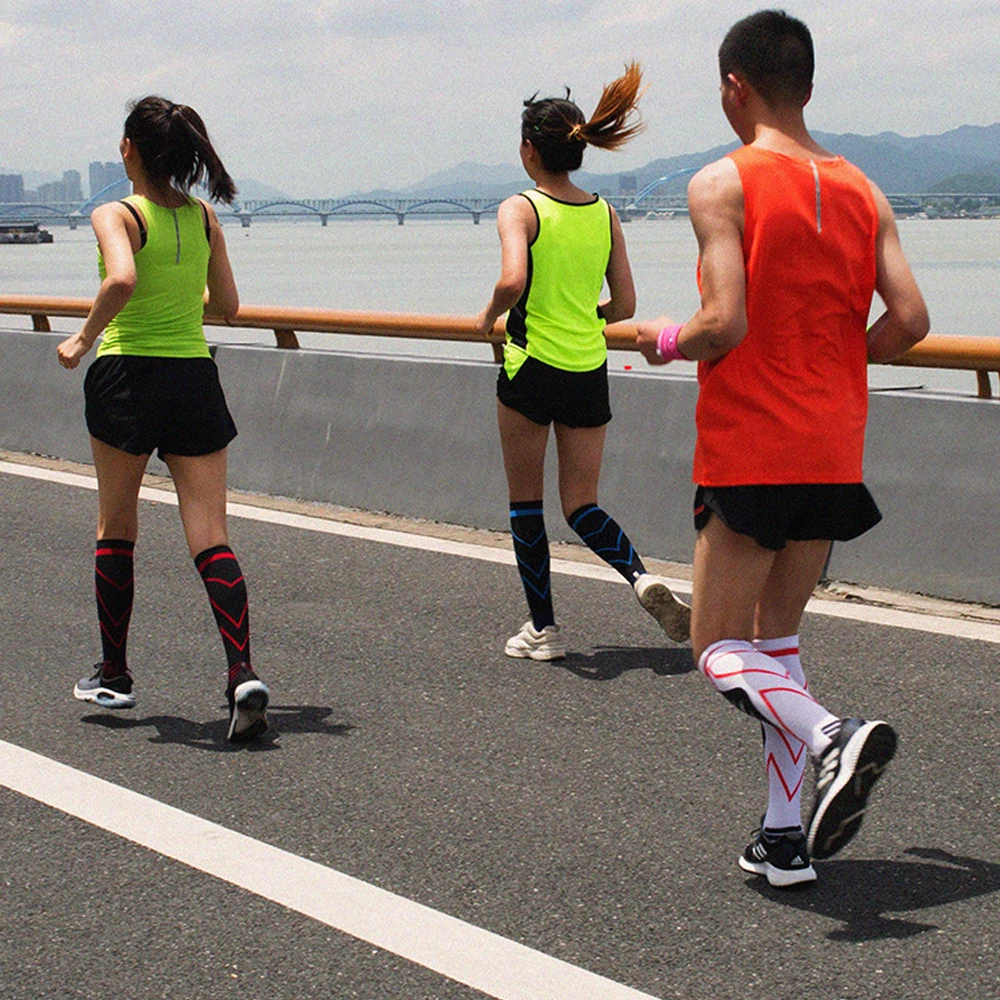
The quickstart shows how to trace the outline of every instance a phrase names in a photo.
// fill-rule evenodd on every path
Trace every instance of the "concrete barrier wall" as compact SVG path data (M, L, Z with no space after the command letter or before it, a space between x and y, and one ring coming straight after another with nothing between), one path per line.
M234 488L491 529L507 529L506 494L495 421L495 366L488 363L448 362L257 348L219 347L216 357L240 435L230 449L230 483ZM872 397L866 477L886 519L863 539L835 546L829 569L830 578L989 604L1000 603L1000 535L998 531L1000 463L997 402L877 392ZM691 380L633 375L611 377L613 421L609 429L601 498L642 552L687 563L693 550L690 473L696 386ZM0 332L0 448L89 461L82 401L83 370L65 372L55 361L56 335ZM549 531L556 538L576 540L559 514L553 443L546 483Z

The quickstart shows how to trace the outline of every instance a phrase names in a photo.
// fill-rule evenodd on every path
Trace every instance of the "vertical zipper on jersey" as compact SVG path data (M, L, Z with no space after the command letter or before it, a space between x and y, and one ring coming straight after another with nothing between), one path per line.
M181 246L178 217L176 209L172 209L172 212L175 225L176 249L175 264L179 264L180 258Z
M810 164L813 173L815 186L815 198L816 222L817 232L822 233L822 205L821 196L820 177L817 165L814 161L810 160Z

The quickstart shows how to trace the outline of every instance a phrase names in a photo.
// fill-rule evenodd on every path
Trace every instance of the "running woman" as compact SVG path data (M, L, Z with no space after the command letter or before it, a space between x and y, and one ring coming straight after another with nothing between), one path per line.
M897 736L887 722L838 717L810 696L800 657L799 623L834 541L856 538L881 517L862 479L868 362L897 358L926 335L930 320L900 245L892 210L882 192L854 166L817 145L804 126L804 107L811 95L815 53L807 26L781 11L761 11L735 24L719 50L722 107L743 147L700 171L689 184L689 208L700 251L701 308L684 325L665 318L638 325L640 349L654 365L680 358L698 360L700 386L694 471L696 490L692 642L701 672L729 701L762 723L769 798L764 818L738 863L778 887L815 880L811 858L828 858L844 847L859 830L873 785L894 754ZM811 816L803 831L800 804L807 749L817 758L817 781ZM885 313L866 330L874 292L885 304Z
M632 586L641 605L654 616L670 639L681 642L689 637L690 610L675 599L664 580L649 573L623 530L598 504L598 487L607 423L611 420L604 325L633 316L636 297L622 229L617 213L605 200L576 186L568 175L579 168L587 145L613 150L622 146L642 128L636 116L641 80L640 66L631 63L623 76L605 87L594 114L588 119L570 97L525 100L521 123L520 161L535 187L504 201L498 210L502 273L488 304L476 319L479 332L485 336L500 316L507 311L504 359L498 378L498 421L508 487L513 545L531 617L504 647L507 656L545 660L564 658L567 648L554 617L548 545L543 512L543 471L550 426L554 426L562 511L572 529ZM600 299L606 281L609 297Z
M67 369L75 368L103 331L104 337L85 379L86 417L98 481L98 516L95 567L96 597L103 657L93 674L76 683L74 697L111 709L130 709L136 702L126 651L133 600L133 553L138 533L138 495L149 456L155 448L172 473L189 550L206 589L228 660L226 692L230 713L228 738L232 743L250 741L267 731L268 690L251 669L247 591L240 565L228 543L226 516L227 444L237 435L203 331L203 313L233 318L240 305L221 227L211 206L189 194L191 186L204 181L214 201L232 202L237 189L209 140L203 120L192 108L150 95L130 105L119 149L134 192L130 198L95 208L91 220L98 242L101 285L81 330L58 345L59 362Z

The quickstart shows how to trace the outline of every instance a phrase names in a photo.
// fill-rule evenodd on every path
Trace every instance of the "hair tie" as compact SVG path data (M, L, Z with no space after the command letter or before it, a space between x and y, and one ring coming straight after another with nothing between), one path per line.
M568 141L580 138L582 139L583 125L579 123L575 123L571 128L567 137Z

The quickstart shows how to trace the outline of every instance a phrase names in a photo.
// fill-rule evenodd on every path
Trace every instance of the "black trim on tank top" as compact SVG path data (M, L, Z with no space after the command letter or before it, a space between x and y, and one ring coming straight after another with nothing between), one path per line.
M210 244L211 240L210 234L211 232L211 226L208 212L208 208L205 202L201 199L197 199L202 211L204 224L204 229L207 242Z
M139 228L140 236L140 250L145 246L148 238L147 228L144 220L136 208L130 203L124 200L120 200L119 203L125 206L133 216Z

